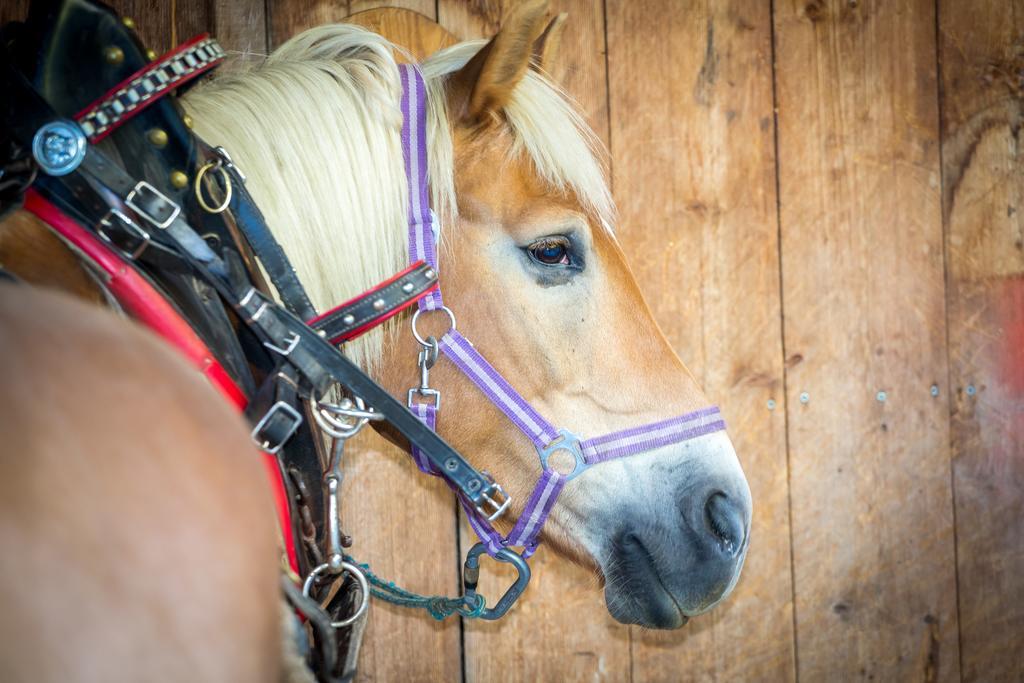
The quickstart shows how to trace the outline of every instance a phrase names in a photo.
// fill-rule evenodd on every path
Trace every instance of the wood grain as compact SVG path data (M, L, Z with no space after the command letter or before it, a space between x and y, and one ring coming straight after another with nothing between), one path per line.
M1020 140L1024 113L1024 1L992 0L967 4L945 0L939 3L943 180L943 204L947 244L950 388L957 536L962 675L964 681L1018 681L1024 679L1024 659L1019 651L1024 638L1024 402L1024 152Z
M211 0L212 24L211 33L228 53L240 53L243 57L251 55L257 57L266 54L268 50L265 0Z
M677 633L635 632L632 654L635 681L706 680L792 680L795 675L783 395L771 73L771 18L767 4L741 1L608 2L608 48L612 151L616 173L614 186L621 213L620 238L656 315L681 358L702 381L711 401L721 404L752 490L755 510L749 554L739 586L727 601ZM779 404L769 411L769 399Z
M798 668L802 680L956 680L958 673L956 593L947 403L930 395L933 383L945 391L946 364L934 4L928 0L843 2L813 0L775 4L780 205Z

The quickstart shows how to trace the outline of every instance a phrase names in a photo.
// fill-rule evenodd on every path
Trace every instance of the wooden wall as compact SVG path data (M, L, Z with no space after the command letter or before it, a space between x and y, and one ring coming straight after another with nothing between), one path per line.
M800 680L1018 681L1024 679L1024 209L1024 0L553 0L554 9L571 13L559 75L613 155L613 187L621 212L620 237L667 337L725 412L755 496L754 537L743 578L729 602L677 632L655 633L619 626L608 617L593 577L542 551L534 563L535 582L509 618L501 624L440 623L380 606L374 610L362 667L363 680L561 681ZM158 52L203 29L215 33L229 50L261 53L305 28L380 6L411 8L440 23L459 39L492 35L511 0L264 0L184 0L168 3L114 0ZM406 459L378 442L357 455L353 479L408 482L408 514L384 490L349 499L346 521L377 570L422 591L455 590L458 534L452 503L442 487L417 479ZM4 19L22 13L24 2L4 0Z

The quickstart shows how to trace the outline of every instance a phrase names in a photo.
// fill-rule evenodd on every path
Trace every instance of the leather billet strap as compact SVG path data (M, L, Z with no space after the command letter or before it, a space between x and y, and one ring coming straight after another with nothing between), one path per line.
M95 143L103 139L123 123L142 111L165 94L185 84L219 64L226 56L220 45L206 34L202 34L160 57L113 88L94 103L74 115L90 142Z

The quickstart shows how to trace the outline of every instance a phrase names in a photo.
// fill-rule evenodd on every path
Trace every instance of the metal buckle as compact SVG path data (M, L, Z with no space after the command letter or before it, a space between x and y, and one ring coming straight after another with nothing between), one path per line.
M284 445L297 430L302 423L302 417L294 407L282 401L277 401L259 421L251 432L251 437L254 443L262 450L269 454L277 454ZM286 426L285 433L275 444L263 437L263 432L271 421L279 415L286 420L292 421Z
M487 519L488 522L493 522L501 517L511 504L512 499L487 471L482 471L481 473L489 485L481 494L480 501L473 506L476 512ZM489 505L494 511L489 513L483 509L484 504Z
M98 236L129 260L135 260L145 251L151 240L150 234L143 229L122 212L112 207L100 221L96 229ZM134 249L123 247L114 241L107 231L116 227L138 241Z
M591 466L586 462L581 445L582 439L566 429L558 429L559 436L544 448L537 447L541 465L544 470L549 469L548 462L553 453L564 450L573 456L575 460L574 468L568 473L561 476L567 481L577 477Z
M291 332L291 337L288 341L287 346L283 348L277 346L270 342L264 341L263 345L267 348L285 357L289 356L294 349L296 348L300 341L299 335L295 332Z
M138 214L160 229L164 229L171 225L181 212L181 208L165 195L158 191L154 186L143 180L138 182L125 199L125 204ZM161 219L159 213L168 213L167 218Z

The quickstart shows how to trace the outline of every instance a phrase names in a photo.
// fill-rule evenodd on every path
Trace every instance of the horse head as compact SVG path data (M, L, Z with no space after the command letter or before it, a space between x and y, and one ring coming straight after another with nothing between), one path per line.
M439 52L420 65L428 87L428 145L432 203L440 222L440 280L447 305L458 314L458 328L540 414L576 434L599 435L700 410L709 401L660 331L629 268L614 233L615 216L598 142L563 94L544 74L555 57L561 18L546 22L546 2L522 3L490 42L467 42ZM207 142L225 146L248 174L250 186L319 309L326 308L376 283L401 266L406 254L406 193L400 141L399 76L392 46L376 35L355 27L329 26L306 31L279 48L264 64L219 78L190 96L186 104ZM619 621L660 628L676 628L721 600L737 581L749 543L751 494L732 445L724 430L594 466L566 485L544 529L544 539L561 553L602 573L609 612ZM478 467L490 471L511 495L518 514L542 470L535 446L450 363L438 362L430 380L445 396L438 432ZM403 394L415 380L417 344L395 324L351 350L393 394ZM449 324L445 316L432 312L420 324L439 337ZM551 467L567 468L553 456Z

